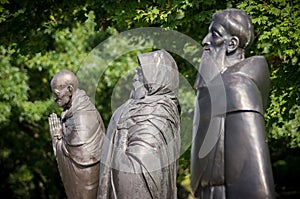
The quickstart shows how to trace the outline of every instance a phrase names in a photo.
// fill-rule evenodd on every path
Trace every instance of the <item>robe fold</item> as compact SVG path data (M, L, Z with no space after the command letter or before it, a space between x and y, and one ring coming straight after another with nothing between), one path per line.
M195 114L195 119L198 123L194 130L191 159L191 187L196 197L201 198L231 198L256 199L275 198L274 185L268 147L266 141L266 133L264 123L264 110L266 106L269 90L269 73L267 64L265 58L261 56L254 56L244 60L237 64L227 68L226 71L220 74L222 81L216 81L212 80L206 84L198 85L197 102ZM200 152L206 148L202 146L211 147L209 152L206 153ZM222 107L226 108L212 111L214 107ZM216 142L211 141L207 138L213 138Z
M177 96L178 90L178 73L176 64L172 57L165 51L157 51L144 54L138 56L139 62L143 72L144 79L148 89L147 95L141 99L130 99L127 101L114 112L109 124L101 158L100 184L99 183L98 199L173 199L177 198L176 178L177 170L177 161L180 151L180 126ZM164 77L169 75L169 79Z
M78 89L72 97L72 104L70 108L63 111L61 115L61 120L63 131L62 139L56 140L54 145L56 152L56 158L61 178L68 198L73 199L77 199L81 198L88 199L96 199L98 187L100 166L100 157L105 130L101 116L83 90Z

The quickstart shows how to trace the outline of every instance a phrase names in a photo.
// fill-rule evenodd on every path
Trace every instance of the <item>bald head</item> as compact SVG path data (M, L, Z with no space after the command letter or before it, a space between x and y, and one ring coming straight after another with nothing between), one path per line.
M73 93L77 90L78 86L78 80L74 73L68 70L62 70L56 74L55 75L52 79L51 82L51 87L53 94L54 101L60 106L63 107L68 107L70 106Z
M51 83L51 85L52 89L55 85L55 87L61 89L67 86L69 86L71 85L75 91L78 87L78 80L74 73L68 70L64 70L66 69L60 71L52 78Z

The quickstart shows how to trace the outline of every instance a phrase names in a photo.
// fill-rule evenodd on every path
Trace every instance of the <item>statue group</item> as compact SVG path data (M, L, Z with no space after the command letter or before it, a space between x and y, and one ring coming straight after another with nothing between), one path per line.
M63 70L56 74L50 83L55 102L64 109L59 118L54 112L49 117L50 132L54 151L62 181L68 198L107 199L177 199L176 177L181 144L180 135L180 107L178 99L179 75L176 63L172 56L164 49L137 55L138 63L131 93L128 100L114 111L106 131L99 113L83 90L79 89L77 77L71 71ZM195 85L197 91L193 130L191 161L191 187L195 197L201 199L228 199L243 198L256 199L275 198L275 194L263 116L267 101L269 89L269 75L267 61L261 56L245 57L245 49L250 46L254 36L253 27L250 17L243 11L236 9L227 9L214 14L207 36L203 40L204 49Z

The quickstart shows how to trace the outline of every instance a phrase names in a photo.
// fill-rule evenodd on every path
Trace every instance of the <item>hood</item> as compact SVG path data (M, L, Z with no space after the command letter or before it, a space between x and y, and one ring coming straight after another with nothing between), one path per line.
M144 78L145 88L146 86L149 95L160 95L167 94L175 97L176 98L178 97L179 77L176 61L173 58L167 51L163 50L159 50L153 52L141 54L137 56L139 63L141 67Z

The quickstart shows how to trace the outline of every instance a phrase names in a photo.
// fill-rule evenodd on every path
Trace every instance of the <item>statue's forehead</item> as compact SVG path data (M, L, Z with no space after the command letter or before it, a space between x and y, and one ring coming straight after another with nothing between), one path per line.
M66 84L66 79L58 77L54 77L51 81L51 88L53 91L56 90L60 91Z
M212 32L212 31L216 31L222 35L224 35L228 34L228 32L222 24L222 23L219 22L221 21L212 21L209 27L209 31Z

